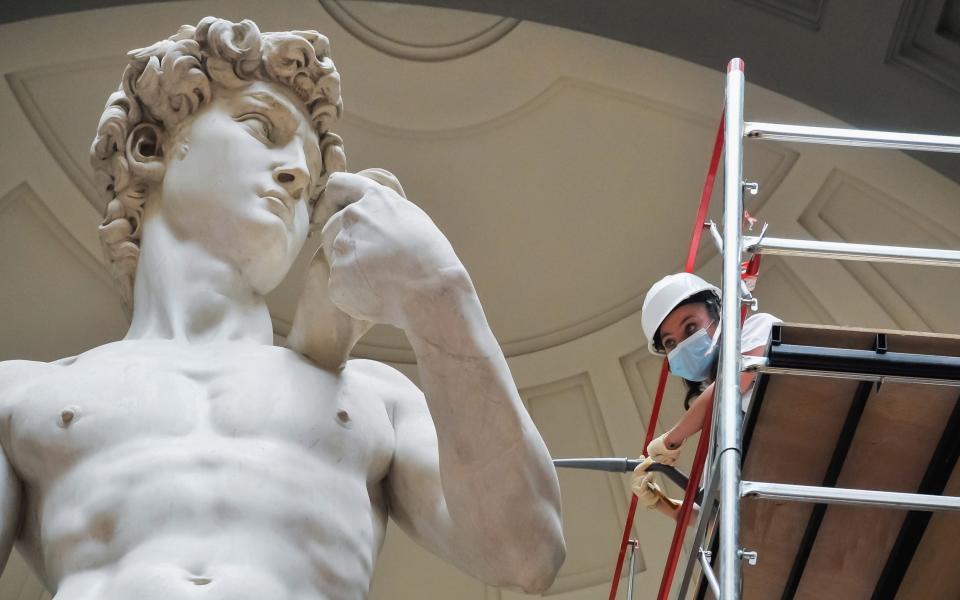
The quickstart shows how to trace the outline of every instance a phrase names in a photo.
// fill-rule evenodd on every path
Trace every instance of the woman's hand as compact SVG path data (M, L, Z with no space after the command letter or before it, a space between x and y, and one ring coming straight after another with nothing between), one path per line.
M639 502L647 508L653 508L665 494L654 480L655 473L647 471L650 465L656 462L651 458L646 458L641 464L636 467L631 478L631 489L638 498Z
M647 470L651 465L657 462L651 458L645 458L641 464L636 467L631 477L631 490L638 499L639 503L649 509L658 508L666 514L673 517L673 513L681 503L668 497L664 491L655 481L655 473Z
M652 440L646 449L647 455L654 461L667 465L671 465L675 464L679 456L682 443L672 443L673 447L667 443L667 439L670 433L668 432Z

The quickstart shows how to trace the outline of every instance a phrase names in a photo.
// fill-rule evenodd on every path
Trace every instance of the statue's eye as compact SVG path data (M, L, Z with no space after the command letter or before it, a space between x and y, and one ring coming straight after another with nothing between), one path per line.
M272 141L272 128L268 119L262 115L254 113L243 115L238 119L255 134L267 141Z

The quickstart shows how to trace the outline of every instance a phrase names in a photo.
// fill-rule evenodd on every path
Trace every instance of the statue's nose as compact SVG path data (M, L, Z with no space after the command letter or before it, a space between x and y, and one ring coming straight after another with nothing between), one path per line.
M304 193L309 176L306 167L293 163L276 167L273 172L274 180L281 185L290 197L296 200L301 199Z

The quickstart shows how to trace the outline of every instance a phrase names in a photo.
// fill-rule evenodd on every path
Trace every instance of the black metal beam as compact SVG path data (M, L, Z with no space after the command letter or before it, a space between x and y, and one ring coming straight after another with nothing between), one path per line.
M821 485L825 487L835 487L837 482L874 384L867 382L860 382L856 390L830 460ZM781 596L781 600L792 600L795 595L821 526L828 504L819 503L814 505Z
M960 381L960 357L892 352L880 352L872 350L856 350L780 343L771 345L767 358L770 367L790 369L837 372L879 376L906 377Z
M925 511L910 511L906 516L873 592L872 598L876 600L891 599L895 597L933 514ZM960 398L958 398L919 486L917 493L942 495L960 457Z
M763 403L770 378L769 374L761 374L756 380L754 392L747 410L748 410L744 427L742 441L742 454L741 465L744 463L746 458Z

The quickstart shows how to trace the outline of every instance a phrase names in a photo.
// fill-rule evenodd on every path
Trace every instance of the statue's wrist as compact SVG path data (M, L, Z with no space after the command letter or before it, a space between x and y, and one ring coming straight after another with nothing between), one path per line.
M465 269L461 266L443 271L438 277L418 287L415 293L409 295L404 303L405 322L402 327L416 350L427 350L427 346L434 350L441 350L460 355L487 355L492 338L475 289Z
M409 282L409 287L404 293L401 308L404 318L403 329L409 333L417 333L423 328L430 328L433 321L447 316L476 294L471 281L462 265L435 271L430 276Z

